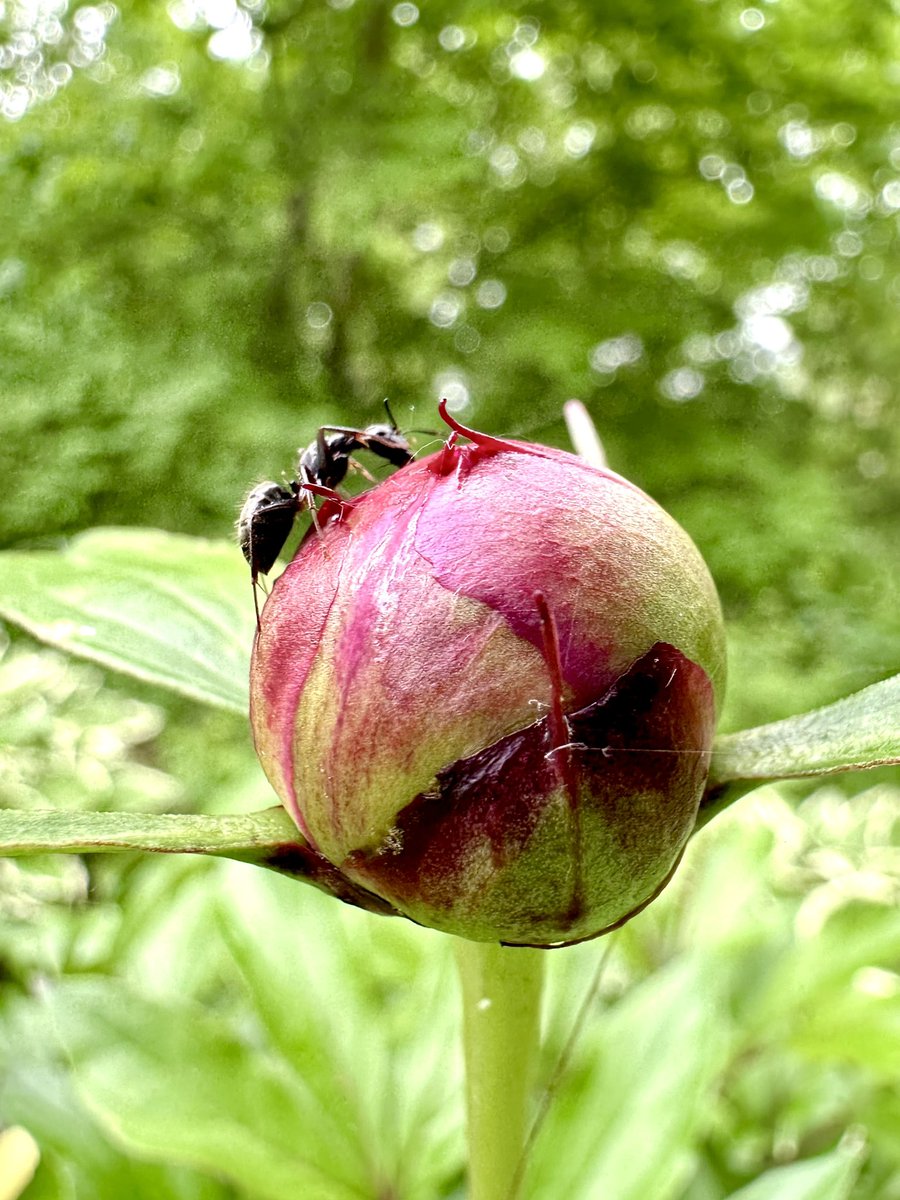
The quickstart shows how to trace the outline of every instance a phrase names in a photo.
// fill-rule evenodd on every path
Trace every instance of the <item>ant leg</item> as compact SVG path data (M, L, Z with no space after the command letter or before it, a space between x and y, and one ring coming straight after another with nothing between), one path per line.
M317 435L317 442L320 453L327 453L320 439L324 439L324 435L329 434L344 434L355 438L363 435L365 431L358 428L330 425L320 426Z
M257 592L259 573L255 552L254 523L252 517L249 529L249 560L251 564L251 583L256 623L256 634L258 638L261 629L261 617Z
M265 584L258 573L251 575L251 580L254 602L254 607L256 616L257 632L260 628L260 621L261 613L259 605L258 598L260 591L267 600L270 593L267 584L267 580Z
M329 504L338 508L339 519L343 517L345 511L352 509L352 503L342 497L335 489L318 484L310 480L306 480L299 485L300 489L309 494L309 498L305 502L309 507L313 525L319 538L323 536L323 531L318 508L314 501L314 497L321 497Z
M374 485L378 482L374 476L361 464L350 458L348 466L350 470L361 473L368 482Z
M313 527L315 528L317 536L322 537L322 529L318 519L318 510L314 500L320 486L315 483L309 471L302 469L300 480L295 482L298 499L298 514L302 509L299 504L302 491L303 494L302 505L309 508ZM319 453L327 455L327 445L324 441L323 431L325 426L318 431Z
M269 593L260 580L260 572L254 561L254 565L251 571L251 584L256 622L257 636L261 628L261 614L258 597L260 589L267 598ZM251 555L252 553L252 532L251 534Z
M251 574L251 582L256 622L257 637L259 635L261 627L261 618L258 597L258 574Z
M353 506L352 502L342 497L335 489L314 483L309 482L302 485L305 490L315 496L320 497L334 505L339 506L342 515L344 510L350 510ZM309 502L314 518L317 512L315 505Z

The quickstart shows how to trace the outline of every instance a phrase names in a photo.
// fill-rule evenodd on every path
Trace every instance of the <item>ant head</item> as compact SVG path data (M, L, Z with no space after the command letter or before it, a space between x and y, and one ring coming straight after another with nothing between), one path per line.
M399 443L405 440L397 427L393 425L379 424L367 426L363 432L364 437L366 440L374 438L382 440L387 443Z

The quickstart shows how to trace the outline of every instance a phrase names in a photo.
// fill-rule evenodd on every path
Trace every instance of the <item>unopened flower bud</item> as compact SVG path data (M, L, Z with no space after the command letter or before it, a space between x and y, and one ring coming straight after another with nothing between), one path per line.
M637 487L566 452L458 430L472 440L409 465L341 510L328 503L265 604L252 665L252 717L257 749L270 782L307 840L348 882L417 922L476 940L551 946L592 937L626 921L668 882L692 830L704 786L724 673L724 634L718 599L704 562L686 533Z

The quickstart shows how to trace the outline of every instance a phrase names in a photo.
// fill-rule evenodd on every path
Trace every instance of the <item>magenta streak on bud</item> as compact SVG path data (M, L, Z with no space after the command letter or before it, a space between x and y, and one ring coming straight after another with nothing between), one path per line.
M539 614L545 659L547 664L551 687L551 705L549 717L554 744L558 748L567 744L570 740L563 709L563 678L559 654L559 642L555 623L542 592L535 592L534 597Z
M572 912L580 911L583 905L580 832L581 824L577 816L579 793L576 765L573 760L570 728L564 713L563 676L560 658L558 633L555 622L543 594L536 591L535 600L540 619L544 654L551 685L551 702L547 720L552 746L545 757L555 765L569 803L573 830L572 859L576 866L577 883L573 891Z

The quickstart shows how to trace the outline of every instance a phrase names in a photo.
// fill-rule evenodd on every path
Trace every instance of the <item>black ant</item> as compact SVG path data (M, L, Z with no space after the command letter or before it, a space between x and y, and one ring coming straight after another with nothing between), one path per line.
M339 501L335 491L347 475L352 455L361 450L369 450L398 468L413 460L413 455L407 439L400 433L386 400L385 407L390 424L373 424L361 430L337 426L324 426L319 429L315 440L299 453L297 477L284 486L269 480L259 484L251 490L243 504L237 523L238 542L251 570L257 626L260 618L257 591L258 577L269 573L290 534L297 516L310 508L315 522L315 495Z

